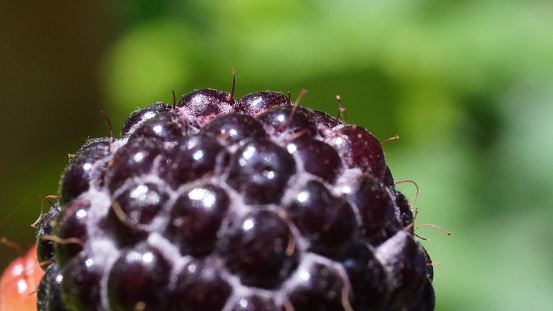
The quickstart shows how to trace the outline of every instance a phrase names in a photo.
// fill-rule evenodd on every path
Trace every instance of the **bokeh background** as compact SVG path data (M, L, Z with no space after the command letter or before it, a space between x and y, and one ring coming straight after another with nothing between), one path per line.
M117 132L129 112L159 100L172 103L172 89L179 96L195 89L208 87L231 91L231 67L237 70L236 98L259 90L290 91L294 99L303 88L309 90L301 104L336 114L336 95L340 95L351 122L364 126L382 141L397 134L402 138L385 144L386 156L396 180L415 180L420 188L417 224L434 223L454 233L450 236L428 226L417 230L434 261L442 264L435 268L436 310L547 310L553 308L553 139L553 1L461 0L391 0L385 1L269 0L91 1L0 1L0 184L2 203L0 210L0 235L28 247L33 243L34 231L29 225L40 215L40 195L55 194L68 153L75 152L87 137L109 136L109 127L99 111L106 111ZM18 254L14 250L0 245L0 269ZM413 200L416 188L409 183L397 186Z

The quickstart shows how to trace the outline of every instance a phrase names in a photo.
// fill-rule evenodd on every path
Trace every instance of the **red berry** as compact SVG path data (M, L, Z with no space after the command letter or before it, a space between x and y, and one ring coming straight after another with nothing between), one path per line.
M37 247L33 246L25 256L15 259L5 270L0 280L0 310L5 311L32 311L37 309L36 292L39 283L45 272L40 267L37 258Z

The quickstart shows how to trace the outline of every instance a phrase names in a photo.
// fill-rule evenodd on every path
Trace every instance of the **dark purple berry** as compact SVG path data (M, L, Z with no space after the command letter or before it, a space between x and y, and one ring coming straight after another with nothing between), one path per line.
M180 250L183 255L204 256L208 255L212 250L217 240L217 234L227 211L229 208L230 200L225 190L213 185L204 185L206 186L197 187L183 193L177 198L173 206L166 234L171 241L180 247Z
M348 292L342 278L339 273L330 267L316 263L298 267L297 276L299 282L294 290L289 293L289 299L295 310L345 311L350 309L343 305L346 303L349 307L349 302L343 300L344 294Z
M88 252L81 252L79 255L71 259L62 271L63 279L61 283L61 292L65 302L68 307L73 310L98 311L105 311L101 298L101 287L98 285L102 279L105 267L98 263L97 259L89 255Z
M168 156L168 159L165 170L161 173L165 175L165 179L173 188L177 188L181 185L215 174L216 169L218 165L222 167L223 163L228 160L228 153L224 147L211 137L203 135L190 135L181 138Z
M63 212L57 221L58 223L56 235L60 240L60 242L55 243L56 251L56 260L59 266L63 268L65 263L80 252L85 244L88 236L87 231L87 225L88 215L91 204L89 200L85 199L79 199L70 204Z
M39 310L106 311L206 310L216 311L431 311L435 304L431 260L426 251L415 239L412 206L397 189L379 141L364 128L345 124L323 112L292 105L288 97L278 92L260 92L247 95L235 101L231 94L204 88L187 94L175 105L156 103L133 113L122 127L122 137L91 140L76 153L65 170L60 183L60 199L38 223L38 256L48 270L38 290Z
M126 137L131 131L134 128L139 124L161 113L164 113L172 110L173 108L172 106L161 102L157 102L145 108L134 111L124 124L122 128L122 134L121 132L122 137Z
M141 137L130 141L119 149L114 155L112 159L109 163L110 170L108 174L109 181L108 186L109 190L113 192L124 184L128 180L133 178L150 172L154 166L156 158L160 156L164 157L166 152L161 142L156 139L149 139L145 137Z
M403 309L407 310L420 311L433 311L435 307L435 296L433 287L430 279L426 279L423 286L422 291L413 297L412 298L413 300L406 303L405 307Z
M361 235L374 244L379 244L392 236L396 231L402 229L396 217L396 205L387 188L379 181L371 177L367 176L362 178L348 188L348 193L356 207L362 222L361 227Z
M168 310L169 282L170 265L158 250L144 244L140 244L134 247L126 249L119 257L112 266L107 283L107 291L109 302L110 311L143 310L161 311Z
M267 139L251 140L239 148L230 160L228 172L227 183L232 187L244 195L244 200L249 204L265 204L278 203L287 187L287 182L296 172L296 168L294 159L290 153L285 149L275 144L271 141Z
M274 299L270 298L266 298L258 295L249 296L237 299L230 311L256 311L260 310L265 311L285 311L285 308L282 306L278 306Z
M61 297L60 288L60 284L63 278L59 270L58 264L50 264L46 270L44 275L41 280L37 289L37 307L38 311L68 311Z
M245 285L270 289L274 288L287 278L297 264L298 254L297 243L286 221L272 211L261 210L249 214L236 223L222 238L221 245L222 254L230 271L240 277L241 283Z
M351 168L359 168L364 172L376 178L383 178L386 168L383 151L381 146L377 139L364 129L358 126L352 125L346 125L333 134L325 138L325 142L334 147L345 161L346 165Z
M387 278L386 273L380 262L376 259L373 253L373 249L368 245L364 243L357 242L352 244L343 252L338 255L338 259L342 264L348 275L352 290L350 293L350 299L353 309L357 311L382 310L386 304L387 300L388 286L380 280Z
M319 177L326 181L326 182L333 183L343 167L341 158L335 149L323 142L306 136L302 136L288 143L287 148L290 153L298 156L301 160L304 169L309 173Z
M228 144L235 144L248 139L257 139L265 137L266 133L262 125L254 117L242 114L238 114L234 113L221 116L213 120L200 130L202 131L199 132L219 139L226 142Z
M70 161L63 174L60 184L60 203L65 204L76 198L83 193L89 190L91 185L96 179L99 183L103 183L99 179L100 175L95 176L93 172L98 172L98 166L103 166L107 165L106 160L110 153L110 142L107 140L96 140L82 147L73 157Z
M383 181L385 185L390 187L394 187L395 183L395 182L391 173L391 171L387 165L384 173L383 180Z
M236 101L236 106L235 108L237 112L242 112L252 116L265 111L271 108L278 106L290 106L292 105L288 97L282 93L274 92L257 92L245 96Z
M311 243L310 249L315 252L329 255L333 253L348 242L357 231L357 224L354 212L349 204L345 200L333 197L326 187L321 182L311 180L295 195L293 200L287 208L288 214L302 233Z
M312 120L306 108L294 106L280 106L266 111L258 116L259 121L269 128L271 133L275 135L284 132L292 134L299 133L309 136L315 136L317 133L317 125Z
M411 235L405 231L400 230L392 237L382 244L376 249L375 256L381 263L385 269L389 278L395 281L390 283L390 302L389 304L391 309L397 308L414 297L422 287L427 278L426 257L421 248Z
M132 133L128 139L131 140L141 137L154 138L168 142L177 140L188 132L188 122L181 120L177 112L172 110L170 111L156 115L139 125Z
M432 263L432 261L426 249L427 248L425 248L421 246L421 249L425 257L426 263L426 275L428 279L432 282L434 277L434 271Z
M54 234L54 227L60 214L62 213L59 203L57 203L52 206L48 212L42 215L38 224L37 241L37 254L38 262L45 263L39 266L44 270L46 270L50 263L55 262L55 253L54 244L53 240L48 238Z
M193 260L183 267L177 278L174 292L175 296L176 310L200 311L207 310L222 310L225 305L227 300L232 292L232 288L223 275L223 269L216 260L204 261Z
M339 119L332 117L326 113L318 110L311 110L310 115L311 119L317 124L318 124L319 129L323 130L324 129L326 130L331 129L339 125L342 125L342 123Z
M402 226L407 229L411 232L414 233L413 220L414 222L413 214L411 210L411 207L405 196L399 191L395 191L395 197L396 205L399 210L399 219Z
M231 94L211 89L203 89L186 94L176 106L180 108L189 116L189 120L196 126L203 126L213 119L222 114L233 112L233 107L234 101L231 97Z
M168 195L156 185L148 183L144 184L140 183L132 185L116 195L108 214L108 226L115 236L121 246L130 245L146 239L149 233L166 225L158 216L162 213L163 207L168 199Z

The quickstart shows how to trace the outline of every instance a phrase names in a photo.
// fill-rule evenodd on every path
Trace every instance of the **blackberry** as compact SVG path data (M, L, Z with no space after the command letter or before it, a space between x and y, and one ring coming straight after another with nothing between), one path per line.
M187 94L175 105L157 103L134 112L124 124L120 139L106 138L92 140L75 153L61 177L59 204L55 204L39 224L38 253L46 272L38 289L38 310L108 311L131 310L208 310L241 311L326 310L331 311L434 310L433 272L429 255L413 237L413 216L406 198L396 189L379 141L362 127L345 124L323 112L293 105L286 95L275 92L258 92L234 100L231 94L206 88Z
M61 295L60 284L63 279L57 264L53 263L54 264L49 265L45 272L38 286L37 291L37 304L38 310L45 310L68 311L68 310L65 304L62 300Z

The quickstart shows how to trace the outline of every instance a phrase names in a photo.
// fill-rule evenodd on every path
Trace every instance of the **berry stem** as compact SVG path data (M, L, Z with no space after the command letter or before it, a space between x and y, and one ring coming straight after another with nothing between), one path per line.
M236 82L236 78L235 69L233 68L231 68L232 72L232 78L233 78L232 82L232 86L230 96L231 101L234 97Z
M381 147L382 146L388 142L394 140L401 138L397 135L394 136L389 138L385 140L381 143Z
M113 142L115 141L113 128L110 120L106 113L102 110L100 110L100 112L104 117L108 124L110 132L111 141Z

